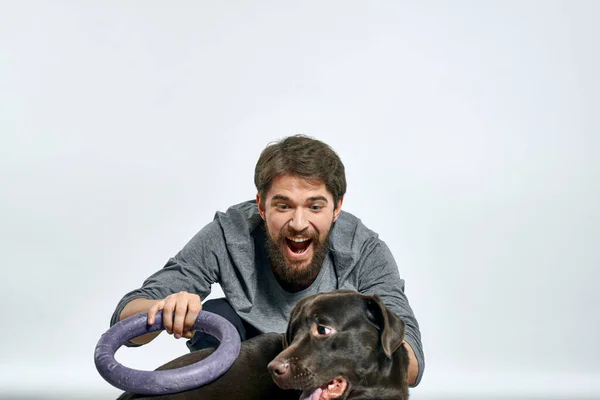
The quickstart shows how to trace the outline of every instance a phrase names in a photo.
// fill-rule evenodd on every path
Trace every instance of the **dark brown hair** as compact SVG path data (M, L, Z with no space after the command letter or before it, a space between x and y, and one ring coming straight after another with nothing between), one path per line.
M316 139L303 135L293 135L268 145L262 152L256 165L254 177L254 182L262 202L276 177L285 174L295 175L310 180L318 180L323 182L329 192L333 195L334 207L337 207L338 202L344 195L346 191L346 185L345 168L336 152L328 145Z

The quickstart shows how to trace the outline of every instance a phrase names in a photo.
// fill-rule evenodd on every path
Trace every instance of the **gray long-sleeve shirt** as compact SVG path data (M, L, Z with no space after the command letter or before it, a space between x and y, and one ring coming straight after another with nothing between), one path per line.
M296 302L305 296L337 289L353 289L365 294L378 294L389 308L406 322L405 339L413 348L419 364L419 371L416 384L420 382L424 368L424 357L419 326L404 291L405 282L400 276L395 260L386 244L357 218L343 210L331 230L328 255L319 274L311 286L299 292L290 293L282 289L272 274L265 244L266 232L255 201L249 201L230 207L225 213L217 212L213 221L200 230L164 267L145 280L142 287L126 294L118 304L110 322L111 327L117 322L120 314L127 303L136 298L162 299L173 293L184 291L197 294L204 300L210 293L212 284L219 283L228 301L242 318L263 332L285 332L289 315Z

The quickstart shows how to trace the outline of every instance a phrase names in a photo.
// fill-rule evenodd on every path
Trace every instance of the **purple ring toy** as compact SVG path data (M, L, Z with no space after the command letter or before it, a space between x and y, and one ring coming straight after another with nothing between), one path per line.
M238 331L231 323L221 316L205 311L200 312L192 329L207 333L216 338L220 341L220 345L209 357L195 364L175 369L156 371L145 371L128 368L117 362L114 356L116 352L126 341L146 333L158 331L164 329L162 322L162 310L156 314L154 325L147 325L147 313L141 313L127 318L117 323L102 335L95 349L94 357L97 370L106 381L118 388L128 392L147 395L159 395L176 393L196 388L211 382L224 374L238 357L240 349L240 339Z

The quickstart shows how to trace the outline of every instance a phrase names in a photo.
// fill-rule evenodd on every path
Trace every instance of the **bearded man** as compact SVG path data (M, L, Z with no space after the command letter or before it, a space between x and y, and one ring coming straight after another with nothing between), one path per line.
M223 316L235 325L242 341L266 332L285 332L290 311L299 300L309 295L339 289L352 289L367 295L375 294L406 323L405 344L410 358L408 380L411 386L417 386L423 374L424 360L419 326L404 291L405 282L387 245L352 214L341 210L346 188L345 168L339 157L330 146L318 140L297 134L269 145L262 152L256 165L254 179L257 190L256 199L232 206L225 213L217 212L213 221L200 230L163 268L146 279L141 287L126 294L117 305L110 324L141 312L148 312L148 324L153 324L156 313L162 309L165 331L176 338L188 338L187 345L191 351L216 345L217 341L208 334L190 331L199 312L203 309ZM211 284L219 283L226 298L201 302L210 294ZM154 339L161 332L153 332L131 340L126 346L140 346Z

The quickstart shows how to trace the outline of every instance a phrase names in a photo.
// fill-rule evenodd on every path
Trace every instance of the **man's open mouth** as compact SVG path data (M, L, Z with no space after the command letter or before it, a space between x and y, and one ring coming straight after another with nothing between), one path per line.
M307 251L310 246L312 242L312 239L303 237L302 238L286 237L285 240L286 243L291 252L297 254L302 254Z

